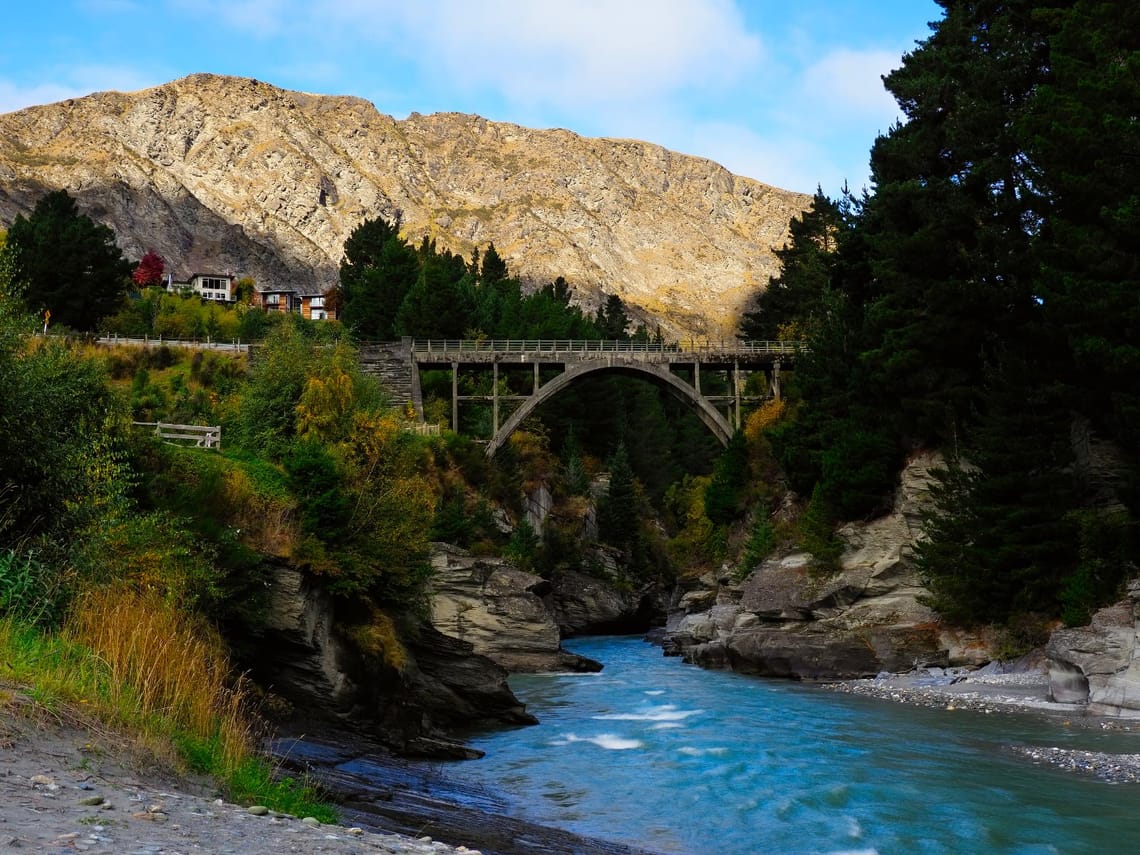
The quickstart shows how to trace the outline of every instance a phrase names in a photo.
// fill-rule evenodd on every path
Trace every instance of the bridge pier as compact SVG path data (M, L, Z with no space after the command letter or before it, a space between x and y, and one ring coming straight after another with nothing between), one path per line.
M735 360L733 367L733 380L735 412L735 429L739 431L742 425L741 400L741 380L739 360Z
M497 357L493 364L492 411L492 431L493 435L497 434L499 430L499 362Z
M452 379L452 412L451 425L454 432L458 433L459 429L459 407L458 384L459 362L451 361Z

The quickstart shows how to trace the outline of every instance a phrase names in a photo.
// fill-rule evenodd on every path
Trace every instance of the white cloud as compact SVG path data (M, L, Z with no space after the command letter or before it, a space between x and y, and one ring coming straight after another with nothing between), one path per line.
M756 64L762 52L758 37L748 33L738 11L729 0L580 0L572 4L559 0L485 0L479 4L461 0L430 0L408 4L370 3L359 0L328 0L316 8L309 25L318 20L335 26L340 37L371 40L377 49L397 50L427 76L447 79L456 89L491 89L510 102L528 105L550 103L566 109L663 97L679 89L723 84L739 77Z
M816 107L824 110L831 116L866 116L871 115L887 117L887 125L898 112L894 99L884 88L881 77L900 64L900 56L889 51L861 51L838 48L804 70L801 88L806 99Z
M775 129L762 133L744 126L719 123L710 123L692 127L690 134L691 141L686 150L698 151L735 173L781 188L811 194L819 184L831 195L836 194L843 181L840 166L833 161L831 153L806 138Z
M172 7L185 13L192 13L198 17L208 19L262 39L274 37L291 25L299 24L306 18L303 13L304 3L296 6L290 0L172 0Z
M134 69L93 65L82 65L67 69L64 80L47 81L28 86L0 78L0 112L9 112L32 106L42 105L85 96L94 92L107 90L132 91L154 85L164 81L143 76Z

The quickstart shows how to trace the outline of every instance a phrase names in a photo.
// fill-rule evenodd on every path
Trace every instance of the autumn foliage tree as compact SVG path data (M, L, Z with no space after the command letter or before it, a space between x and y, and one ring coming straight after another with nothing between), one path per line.
M140 288L153 287L161 284L165 268L165 262L163 258L152 250L149 250L138 263L132 275L133 283Z

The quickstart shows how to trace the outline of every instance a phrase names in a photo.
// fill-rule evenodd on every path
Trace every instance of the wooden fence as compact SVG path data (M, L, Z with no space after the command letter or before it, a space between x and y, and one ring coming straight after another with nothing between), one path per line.
M158 422L133 422L134 426L153 428L156 435L164 441L173 442L180 445L182 441L190 441L197 447L221 449L221 426L187 425Z

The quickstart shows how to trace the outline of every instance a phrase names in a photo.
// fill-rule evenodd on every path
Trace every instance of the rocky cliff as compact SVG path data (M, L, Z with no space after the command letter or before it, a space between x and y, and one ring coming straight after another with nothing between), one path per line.
M433 545L430 587L433 626L441 633L472 645L473 650L512 672L572 671L598 671L601 664L561 649L561 630L542 599L551 589L551 584L539 576L520 570L505 559L475 556L457 547L438 543Z
M523 282L539 286L561 275L571 283L579 303L593 308L603 293L618 293L636 316L657 321L672 335L731 336L745 302L777 269L772 249L783 244L789 222L811 199L732 174L709 160L679 154L642 141L584 138L565 130L535 130L461 114L417 115L398 121L361 99L292 93L255 80L199 74L135 93L106 92L0 116L0 226L31 207L47 191L65 187L85 212L115 229L126 255L137 259L150 248L165 256L178 278L194 272L234 272L264 283L334 284L345 238L364 218L402 215L406 237L417 243L425 234L464 256L492 242Z
M1084 704L1091 714L1140 718L1140 578L1130 583L1125 599L1096 613L1088 626L1056 630L1051 636L1046 648L1051 698L1057 702Z
M234 639L243 664L260 684L294 704L298 722L311 718L322 727L332 722L368 735L402 754L456 759L480 756L452 739L454 731L475 726L532 724L536 721L508 688L506 670L475 651L470 643L441 634L428 624L421 624L404 639L406 659L398 670L364 653L347 635L350 624L332 597L315 581L289 566L273 566L266 625L255 636Z
M904 467L892 512L878 519L846 526L838 532L846 546L835 572L826 572L809 553L796 552L772 556L740 583L712 579L681 597L669 618L665 638L665 649L698 664L772 676L808 679L871 676L882 670L906 671L917 665L976 664L969 649L958 639L943 633L933 612L919 601L924 592L910 553L920 533L921 512L928 501L932 469L942 464L937 454L917 454Z

